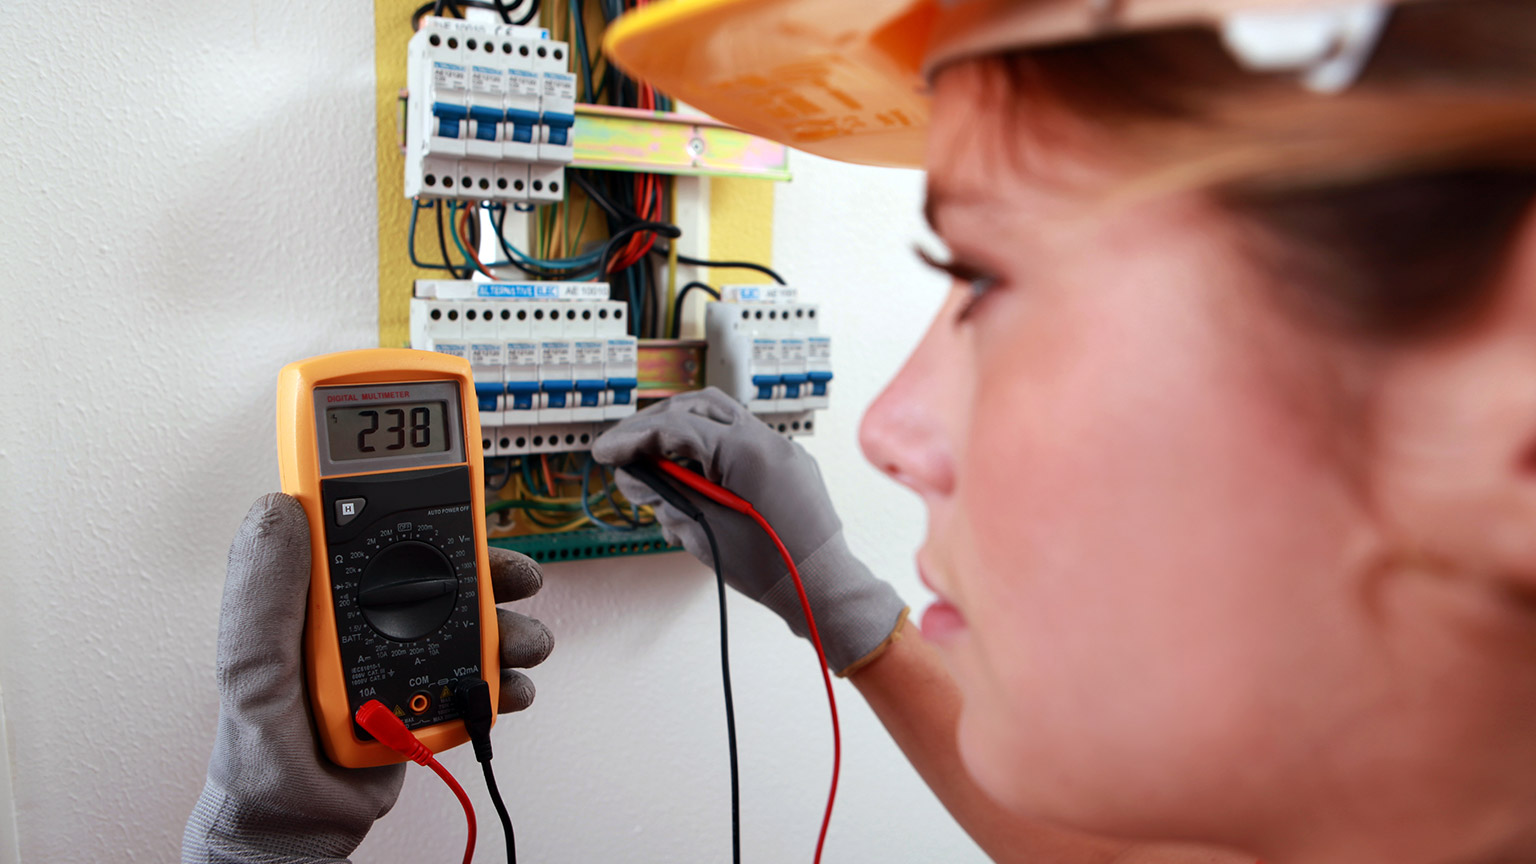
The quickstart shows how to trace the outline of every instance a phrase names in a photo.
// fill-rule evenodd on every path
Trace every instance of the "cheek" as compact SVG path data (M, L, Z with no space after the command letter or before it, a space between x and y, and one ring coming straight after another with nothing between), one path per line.
M973 628L966 655L957 663L967 701L961 736L968 763L995 796L1072 821L1122 805L1127 813L1169 793L1170 776L1197 786L1214 764L1226 772L1272 725L1269 689L1282 677L1307 673L1270 647L1292 641L1297 627L1320 626L1312 610L1335 604L1336 582L1299 578L1297 569L1333 575L1349 507L1312 431L1317 412L1299 407L1276 377L1256 368L1255 347L1227 331L1232 325L1190 292L1156 294L1144 282L1103 302L1043 310L1004 340L977 329L978 383L958 475L954 525L960 537L955 598Z

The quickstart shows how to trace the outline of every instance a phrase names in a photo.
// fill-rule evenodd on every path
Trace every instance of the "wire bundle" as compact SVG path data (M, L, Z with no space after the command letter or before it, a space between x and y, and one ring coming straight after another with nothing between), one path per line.
M589 454L564 454L500 458L500 472L488 476L487 515L497 517L488 524L493 536L535 533L558 533L593 527L616 532L631 531L656 524L651 509L630 504L617 489L611 469L596 463Z
M528 25L538 16L540 9L540 0L529 0L528 7L519 18L513 19L510 15L524 6L522 0L511 0L510 4L502 0L494 0L490 2L483 0L432 0L418 7L412 14L411 20L413 29L419 29L420 20L429 14L439 17L448 15L462 19L466 8L475 8L496 11L503 24Z
M531 247L527 252L506 236L507 203L415 200L408 233L409 260L419 268L446 272L452 279L467 280L477 273L494 280L498 269L512 267L533 278L564 281L607 280L615 298L630 304L630 332L641 337L676 336L677 326L668 327L668 306L674 323L687 290L676 293L677 265L753 269L784 282L772 269L750 262L709 261L679 254L672 243L682 232L672 221L674 179L666 174L570 171L569 176L580 192L557 204L536 209L516 204L515 208L533 213ZM631 78L605 60L600 47L592 50L587 18L588 6L596 5L604 26L649 0L568 0L567 14L549 21L553 38L568 40L576 57L578 90L584 102L648 111L672 111L673 101L647 84ZM413 25L427 14L463 17L468 8L495 11L506 24L527 24L540 13L540 0L435 0L414 10ZM424 261L417 249L420 213L432 209L439 260ZM587 239L592 205L601 210L608 239ZM482 230L493 234L502 260L482 259ZM660 264L666 271L664 291Z

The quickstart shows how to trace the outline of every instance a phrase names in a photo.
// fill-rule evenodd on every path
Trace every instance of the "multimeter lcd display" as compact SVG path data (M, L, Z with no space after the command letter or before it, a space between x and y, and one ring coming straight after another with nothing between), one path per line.
M371 405L367 407L332 408L325 411L330 460L338 461L445 452L451 445L447 422L447 407L444 401L431 401Z

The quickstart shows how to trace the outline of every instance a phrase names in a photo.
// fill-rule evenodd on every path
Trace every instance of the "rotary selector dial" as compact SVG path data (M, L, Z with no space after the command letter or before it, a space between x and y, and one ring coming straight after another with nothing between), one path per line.
M358 602L365 620L373 629L391 639L408 642L419 639L440 629L453 613L458 599L458 579L449 558L434 545L416 540L405 540L390 545L379 551L369 562L360 579Z

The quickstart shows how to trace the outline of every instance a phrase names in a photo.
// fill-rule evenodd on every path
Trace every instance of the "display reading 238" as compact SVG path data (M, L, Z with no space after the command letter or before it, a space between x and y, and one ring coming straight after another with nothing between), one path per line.
M472 373L466 360L438 353L400 349L372 349L326 355L288 364L279 376L277 426L282 489L302 502L311 528L312 569L305 637L306 669L311 702L324 750L334 762L351 768L400 762L404 758L373 740L352 718L363 704L375 698L392 709L430 750L439 752L469 740L452 697L460 681L482 677L490 686L493 705L499 684L498 635L486 553L481 439Z

